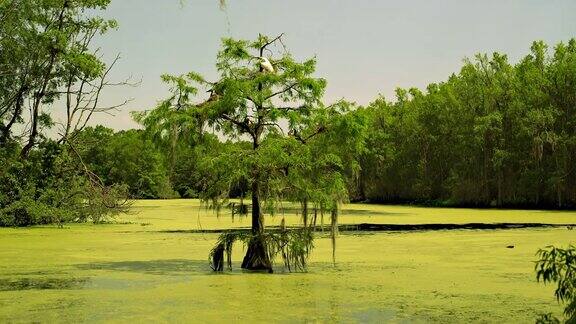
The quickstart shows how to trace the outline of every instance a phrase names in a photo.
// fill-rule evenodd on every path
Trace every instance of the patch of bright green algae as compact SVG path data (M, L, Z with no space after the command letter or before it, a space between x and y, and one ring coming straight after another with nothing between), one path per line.
M161 230L240 227L249 225L249 219L235 219L234 224L224 210L220 217L201 208L198 201L174 200L170 201L137 201L133 212L118 221L131 224L71 225L63 229L52 227L38 227L23 229L0 229L0 322L123 322L130 321L147 322L168 321L189 322L252 321L302 322L306 321L381 322L385 321L448 322L532 322L539 312L553 312L559 316L562 310L553 297L553 287L535 283L533 269L534 254L538 248L551 244L564 246L574 241L574 232L564 228L475 231L474 230L344 234L339 236L336 267L331 262L330 240L319 232L308 273L249 274L238 270L243 254L242 245L234 250L235 271L216 275L209 270L207 256L216 238L215 234L166 233ZM569 223L576 221L575 213L565 212L415 208L400 206L346 205L341 222L403 223L464 222L519 222ZM290 222L297 223L299 218L294 214L285 216ZM281 216L267 219L268 225L280 220Z

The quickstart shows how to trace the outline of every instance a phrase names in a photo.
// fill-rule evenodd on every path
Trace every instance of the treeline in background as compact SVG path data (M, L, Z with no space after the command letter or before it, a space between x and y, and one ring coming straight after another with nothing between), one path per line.
M446 82L429 85L425 92L415 89L398 89L396 101L392 104L381 97L363 110L370 124L367 151L362 157L362 174L356 195L360 199L383 202L414 201L452 205L545 207L552 208L574 207L576 203L576 42L573 38L566 44L560 43L551 50L542 42L533 42L530 53L514 65L509 62L506 55L495 53L491 56L479 55L465 62L459 73L451 75Z
M463 68L443 82L431 84L425 89L397 89L395 99L390 101L381 97L364 107L357 106L348 112L366 123L361 135L365 144L356 154L358 172L350 172L347 182L349 200L384 203L411 203L440 206L512 207L535 208L575 208L576 201L576 40L549 48L542 42L533 43L529 54L513 65L504 54L480 55L464 61ZM98 222L105 216L122 210L118 205L119 197L153 199L201 197L219 181L218 174L211 172L206 157L223 152L233 152L235 147L249 144L241 141L225 141L210 132L182 134L175 140L168 136L158 138L156 133L144 124L142 129L114 131L104 126L67 128L64 136L54 139L41 131L55 126L47 111L36 116L38 131L29 137L15 136L16 128L8 128L9 123L25 123L24 114L17 112L4 114L0 152L0 226L17 226L89 220ZM248 184L240 182L230 187L230 197L248 196ZM107 70L99 66L93 77L103 79ZM9 98L11 88L4 88L3 98ZM29 98L35 98L33 90L25 89Z
M446 82L430 84L425 91L417 89L397 89L394 102L379 98L365 107L360 107L348 113L360 115L367 125L365 129L366 145L359 157L361 174L348 180L350 200L387 203L412 203L457 206L553 208L568 208L576 205L576 40L570 40L567 44L559 43L551 52L542 41L533 43L530 54L513 66L504 54L480 55L465 61L459 73L451 75ZM199 161L204 151L216 152L230 146L247 144L240 142L222 142L214 135L204 135L201 146L194 136L179 138L178 143L158 142L144 129L118 132L100 126L84 130L79 137L83 139L82 159L108 184L125 183L133 198L154 198L195 197L209 186ZM236 197L249 190L240 186L234 189Z

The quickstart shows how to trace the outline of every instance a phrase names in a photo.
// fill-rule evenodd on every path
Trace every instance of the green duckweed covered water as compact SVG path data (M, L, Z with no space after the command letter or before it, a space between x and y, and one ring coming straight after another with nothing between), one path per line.
M534 254L538 248L552 244L565 246L574 240L576 232L563 228L500 230L471 230L341 234L338 240L337 265L332 265L330 239L318 232L308 273L244 274L238 267L244 252L239 245L234 253L235 269L232 273L213 274L206 258L218 234L167 233L166 230L213 229L249 226L249 219L235 218L234 222L224 210L219 218L194 200L137 201L131 213L118 219L119 224L97 225L69 225L64 228L42 227L19 229L0 229L0 322L218 322L222 321L333 322L533 322L538 312L553 312L559 316L562 309L553 298L553 287L535 283L533 269ZM366 205L357 204L344 207L340 223L382 223L405 224L429 223L511 222L576 223L576 212L450 209ZM288 224L297 224L300 217L288 212L285 216ZM265 220L270 225L279 224L282 214Z

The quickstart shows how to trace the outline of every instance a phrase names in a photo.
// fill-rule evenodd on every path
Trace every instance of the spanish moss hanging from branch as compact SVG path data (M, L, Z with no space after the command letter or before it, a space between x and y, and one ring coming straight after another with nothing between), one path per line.
M232 270L232 250L235 242L241 242L246 246L252 245L254 240L260 240L266 248L267 256L273 263L277 256L281 257L284 269L291 272L295 271L300 272L306 271L307 267L308 258L313 248L313 232L308 229L281 229L279 230L272 230L262 234L253 234L248 231L232 231L221 234L215 246L210 253L210 263L213 270L219 272L224 271L225 266L228 270Z

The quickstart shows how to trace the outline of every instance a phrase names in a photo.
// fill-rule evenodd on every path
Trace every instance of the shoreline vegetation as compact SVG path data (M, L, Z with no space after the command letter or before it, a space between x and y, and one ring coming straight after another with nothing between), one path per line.
M350 204L363 204L387 206L405 206L422 207L445 208L479 209L491 210L528 210L571 211L576 211L576 206L571 205L559 207L553 204L549 205L526 205L520 204L516 205L512 204L499 206L489 205L463 204L458 204L448 201L443 201L401 200L369 200L353 199L348 202ZM196 199L198 198L176 197L154 198L136 198L139 200L177 200ZM227 201L241 201L240 197L231 196ZM249 204L244 203L244 205L249 206Z

